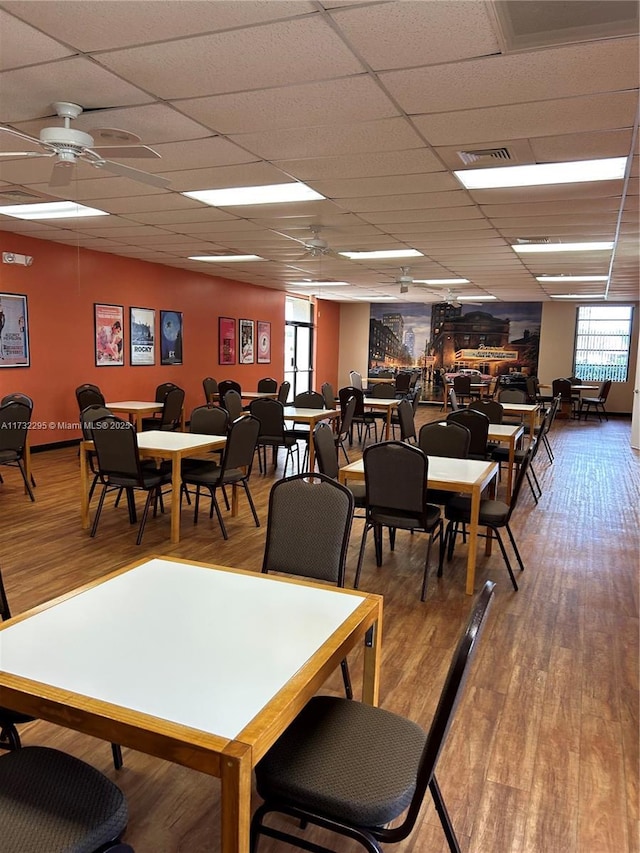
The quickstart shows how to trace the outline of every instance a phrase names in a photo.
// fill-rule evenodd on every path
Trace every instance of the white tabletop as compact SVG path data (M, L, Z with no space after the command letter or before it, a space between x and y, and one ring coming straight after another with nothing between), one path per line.
M0 669L12 674L228 738L234 738L367 597L363 595L297 584L258 574L243 574L156 558L60 602L0 631Z
M523 425L489 424L489 438L495 440L505 440L510 439L515 436L520 432L523 432Z
M206 446L214 442L226 443L226 436L189 433L174 431L151 430L137 433L138 447L144 450L160 450L168 452L187 450L194 450L200 447Z
M129 411L133 413L146 410L157 407L162 408L163 404L156 401L125 400L125 401L108 402L105 404L106 408L114 409L121 409Z
M529 413L536 412L539 408L539 404L517 403L499 401L503 408L504 412Z
M433 456L428 456L428 482L435 481L454 484L472 485L487 473L489 468L496 468L496 463L487 461ZM340 469L345 475L353 474L362 478L364 471L364 462L362 458Z
M393 408L398 406L400 400L396 398L382 398L366 397L362 399L364 405L372 406L376 406L382 408Z
M284 406L284 414L287 419L298 418L317 418L322 419L335 416L340 414L339 410L331 409L319 409L302 407L298 407L291 405Z

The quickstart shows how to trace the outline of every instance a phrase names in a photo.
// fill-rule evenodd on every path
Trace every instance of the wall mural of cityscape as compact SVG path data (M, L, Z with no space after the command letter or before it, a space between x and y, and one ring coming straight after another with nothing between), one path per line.
M371 304L369 350L369 372L372 376L382 370L422 369L429 376L440 372L454 373L464 369L474 369L489 377L517 374L537 375L542 304L538 302L526 303L500 303L490 306L442 302L433 304L405 303L401 305Z

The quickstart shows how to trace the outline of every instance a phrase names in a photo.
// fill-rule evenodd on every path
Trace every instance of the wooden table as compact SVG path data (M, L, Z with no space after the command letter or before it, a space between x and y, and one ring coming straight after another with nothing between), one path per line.
M284 416L286 420L292 420L296 422L309 424L309 471L313 471L315 464L314 437L313 433L315 425L321 421L336 419L340 417L340 410L336 409L321 409L305 408L289 405L284 407Z
M130 400L126 401L108 402L105 405L111 412L116 413L128 414L130 422L134 423L138 432L142 432L142 419L162 411L163 407L163 403ZM185 412L183 406L181 414L181 430L185 431Z
M558 410L556 417L563 419L571 418L572 412L572 407L566 400L561 400L561 404ZM576 384L578 385L571 385L570 388L572 394L579 394L583 391L597 391L601 387L598 385ZM548 384L542 384L538 386L541 389L552 389L552 385Z
M428 472L428 484L430 488L471 495L471 504L467 566L466 593L472 595L474 591L480 498L482 492L497 476L499 469L497 463L444 457L428 456L429 463ZM350 480L365 480L363 458L339 469L339 481L343 484ZM491 539L487 537L485 554L491 554Z
M508 463L507 486L507 502L510 503L512 494L513 477L516 446L521 439L524 433L524 425L489 424L488 440L494 442L507 443L509 452Z
M173 559L156 558L135 563L3 623L0 627L0 705L221 778L221 853L248 852L253 767L350 651L364 643L363 701L374 705L378 703L382 609L381 596ZM132 814L131 822L148 816Z
M258 399L278 399L278 391L270 392L244 392L244 390L241 394L241 398L252 401Z
M531 442L535 435L535 430L537 419L540 409L540 404L516 403L500 402L503 408L503 415L518 414L522 416L527 415L529 420L529 441Z
M180 542L180 506L181 462L183 458L202 455L224 447L226 443L226 436L220 436L157 430L151 430L136 434L140 458L148 458L170 460L172 467L171 524L171 543ZM88 497L89 485L89 470L87 462L87 452L94 449L92 441L83 441L80 446L81 508L82 529L87 529L90 524L89 501ZM237 514L237 496L234 486L232 502L232 513Z
M386 412L386 422L385 439L389 440L391 436L391 422L393 410L398 408L398 406L401 401L398 399L379 398L365 397L362 404L370 409Z

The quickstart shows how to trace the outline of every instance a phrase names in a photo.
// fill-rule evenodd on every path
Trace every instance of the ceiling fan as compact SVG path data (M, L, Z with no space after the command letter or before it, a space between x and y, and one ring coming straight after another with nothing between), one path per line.
M311 226L310 228L312 233L311 237L301 241L304 245L305 251L301 259L314 259L321 258L328 255L338 257L338 254L331 248L326 240L320 236L320 226Z
M456 292L449 287L446 292L437 290L423 283L416 282L410 272L410 267L406 266L400 267L401 274L394 280L400 287L400 293L403 294L409 292L410 287L417 287L428 291L438 297L438 301L445 302L451 306L457 308L462 307L462 303L458 300ZM465 299L464 304L478 305L482 303L471 302Z
M162 176L139 170L107 158L160 158L159 154L149 146L138 144L141 138L129 132L110 128L100 128L91 132L108 143L95 145L94 135L71 128L71 121L84 112L81 106L66 102L57 102L52 105L56 115L63 119L64 125L43 128L37 138L5 125L0 125L0 131L39 146L43 151L20 151L0 152L0 157L41 157L56 158L48 186L63 187L70 185L73 175L73 168L79 161L138 182L165 189L171 182Z

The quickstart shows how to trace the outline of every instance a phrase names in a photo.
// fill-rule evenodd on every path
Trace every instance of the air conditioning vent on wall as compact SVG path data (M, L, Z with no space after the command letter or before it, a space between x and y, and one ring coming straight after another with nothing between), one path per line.
M506 147L498 147L500 148L478 149L471 151L457 151L457 155L465 165L486 164L496 162L508 162L513 159L509 151Z

